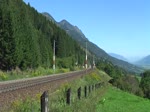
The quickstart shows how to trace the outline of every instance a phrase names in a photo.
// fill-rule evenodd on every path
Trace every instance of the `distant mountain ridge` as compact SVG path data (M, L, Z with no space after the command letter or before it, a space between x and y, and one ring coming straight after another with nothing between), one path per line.
M137 65L142 66L149 66L150 69L150 55L149 55L140 60L134 63Z
M127 61L128 61L124 56L117 54L113 53L109 53L109 55L120 60Z
M65 20L63 20L59 22L56 22L57 25L63 29L74 39L79 42L82 47L85 48L85 42L87 42L88 46L88 50L92 53L97 57L100 59L100 58L104 60L107 60L113 63L113 64L118 66L130 72L133 72L140 73L142 69L136 66L124 61L116 59L117 58L112 57L105 52L105 51L100 48L95 44L89 41L78 27L71 24L67 21ZM47 15L46 16L47 18Z

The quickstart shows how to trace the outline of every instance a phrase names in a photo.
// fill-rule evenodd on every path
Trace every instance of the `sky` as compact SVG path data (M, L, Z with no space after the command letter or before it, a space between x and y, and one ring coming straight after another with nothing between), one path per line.
M150 55L150 0L22 0L27 3L29 2L31 6L35 8L38 12L47 12L54 17L54 19L58 22L64 19L71 23L73 25L78 27L90 41L94 43L104 50L108 53L115 53L124 56L129 59L135 59Z

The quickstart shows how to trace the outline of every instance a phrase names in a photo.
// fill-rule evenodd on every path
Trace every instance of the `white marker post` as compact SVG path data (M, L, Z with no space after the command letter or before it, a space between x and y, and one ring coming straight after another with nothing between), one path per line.
M55 40L54 40L53 53L53 68L55 74Z
M95 68L95 64L94 55L93 56L93 68Z

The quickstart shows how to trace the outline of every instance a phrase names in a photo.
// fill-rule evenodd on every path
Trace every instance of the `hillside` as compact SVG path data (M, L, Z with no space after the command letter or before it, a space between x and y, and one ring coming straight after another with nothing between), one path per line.
M70 37L67 33L56 25L53 21L49 21L50 19L54 19L48 15L46 16L51 18L49 19L48 19L41 14L39 13L32 7L28 3L27 5L21 0L3 0L0 4L0 69L3 70L10 70L14 69L19 68L23 70L28 69L34 69L40 66L45 68L49 68L52 67L53 63L53 45L54 39L56 42L55 51L57 59L57 67L60 67L69 68L75 65L76 57L81 57L77 59L79 63L83 63L84 59L84 54L85 54L83 50L78 43L71 38Z
M84 43L85 46L85 41L89 41L88 40L82 32L77 26L73 26L68 22L65 20L60 21L62 22L58 22L58 25L63 29L73 38L78 41L82 43Z
M97 111L95 112L147 112L150 108L150 104L148 99L145 99L134 95L120 90L116 88L112 87L110 87L107 91L105 95L103 96L102 97L98 104L97 105ZM105 100L105 102L101 102L103 101L104 98Z
M52 22L56 23L55 19L48 13L46 12L41 13L48 18L48 20L52 21Z
M130 72L139 72L137 73L141 72L141 69L127 62L120 60L117 59L110 56L103 50L93 43L89 41L81 31L81 30L77 28L78 27L72 25L68 22L65 20L62 21L58 23L62 29L66 30L67 33L73 38L79 42L81 46L85 47L85 41L87 41L88 45L88 50L96 56L96 57L101 58L102 58L111 62L115 65L116 65Z
M105 51L100 48L95 44L89 41L79 28L76 26L74 26L67 21L65 20L61 20L63 21L57 22L58 26L59 26L63 29L74 39L79 42L82 47L85 48L85 42L87 42L88 46L88 48L87 49L99 59L106 60L112 62L113 64L118 66L130 72L134 72L139 73L143 70L142 69L136 66L124 61L120 60L117 59L108 55Z

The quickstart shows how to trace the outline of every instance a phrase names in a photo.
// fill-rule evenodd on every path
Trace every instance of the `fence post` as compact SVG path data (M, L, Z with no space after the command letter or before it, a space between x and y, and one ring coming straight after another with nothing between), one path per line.
M99 83L99 89L101 87L101 83Z
M87 97L87 86L85 86L84 89L85 97Z
M91 91L91 86L89 84L89 94Z
M48 91L46 91L42 94L41 99L41 112L48 112L49 111L48 106Z
M94 89L94 85L92 85L92 92Z
M81 87L79 87L78 90L78 98L80 101L81 97Z
M95 89L97 89L97 84L95 84Z
M69 88L66 93L66 103L70 105L71 101L71 88Z

